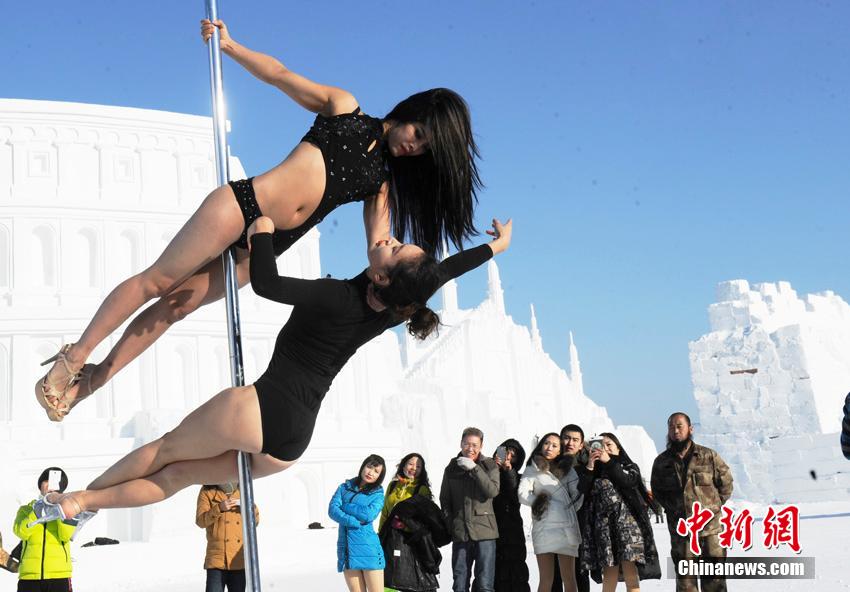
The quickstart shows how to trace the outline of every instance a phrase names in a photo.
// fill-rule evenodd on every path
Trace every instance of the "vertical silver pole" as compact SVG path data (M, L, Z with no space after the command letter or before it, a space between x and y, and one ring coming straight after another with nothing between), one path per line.
M226 113L224 97L219 33L216 29L208 44L210 71L210 79L213 107L214 138L216 158L217 179L219 187L230 180L226 131ZM241 511L243 526L243 548L245 560L247 590L254 592L261 592L259 572L258 551L253 509L254 501L250 456L244 452L238 452L238 472L241 500ZM234 253L232 248L224 252L222 256L225 280L225 296L232 383L236 386L244 386L244 377L238 299L238 286L236 278ZM218 19L216 0L205 0L206 8L206 18L213 22Z

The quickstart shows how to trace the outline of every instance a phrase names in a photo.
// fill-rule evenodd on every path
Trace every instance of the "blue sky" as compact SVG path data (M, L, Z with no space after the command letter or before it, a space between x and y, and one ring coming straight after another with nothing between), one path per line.
M529 324L529 304L534 302L545 347L562 367L568 367L568 331L573 330L582 361L585 389L619 423L642 423L661 444L666 415L677 408L694 412L686 343L708 331L707 309L718 281L743 277L752 282L787 280L801 293L830 289L850 298L847 231L850 214L850 5L834 2L626 2L586 3L559 1L500 2L430 0L426 2L220 2L220 13L236 40L277 57L297 73L353 91L366 112L379 116L411 93L439 85L456 89L469 101L482 154L481 171L486 184L476 216L482 231L491 217L514 218L514 246L499 260L508 311L518 323ZM206 52L197 33L204 2L149 1L145 5L96 1L64 5L19 3L5 15L2 96L109 104L200 114L210 114ZM225 61L225 85L233 131L229 142L251 175L278 163L303 135L313 118L276 90L253 79L231 61ZM363 267L362 230L359 207L338 209L321 227L324 271L346 277ZM461 283L461 305L472 306L481 300L487 284L480 270Z

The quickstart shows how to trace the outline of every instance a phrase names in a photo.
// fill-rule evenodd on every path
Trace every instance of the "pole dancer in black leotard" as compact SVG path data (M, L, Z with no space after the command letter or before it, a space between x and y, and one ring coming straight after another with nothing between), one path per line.
M410 333L422 339L438 327L439 319L425 304L442 284L478 266L510 246L511 224L493 221L492 242L461 252L439 263L416 246L400 244L392 238L375 242L369 252L370 268L350 280L325 279L309 280L278 276L273 253L272 221L262 216L248 232L251 243L251 279L255 290L262 296L294 306L290 317L279 333L269 367L253 386L227 388L188 415L175 430L125 456L88 486L87 490L44 499L42 521L108 508L135 507L161 501L191 484L224 482L236 477L236 450L252 453L252 469L256 478L279 472L294 463L307 447L321 403L335 376L360 346L394 326L405 322Z
M472 135L468 108L461 97L449 89L434 89L413 95L396 106L383 120L361 114L356 99L345 90L318 84L288 70L277 59L248 49L231 38L223 22L202 21L202 36L206 42L216 27L220 30L221 50L258 78L277 87L305 108L318 114L312 128L283 162L260 176L227 184L211 192L151 267L119 284L106 298L76 343L63 345L48 373L35 383L35 397L52 421L62 421L74 406L94 392L159 338L170 326L203 305L218 300L224 295L220 254L232 244L246 249L245 231L255 219L265 214L274 222L274 251L280 254L339 205L355 201L379 201L381 208L369 208L374 214L365 220L368 235L376 228L385 228L389 238L390 212L396 236L408 236L432 255L448 240L458 246L475 231L472 221L476 190L480 183L476 166L477 148ZM158 300L135 317L101 364L85 364L93 349L153 298ZM248 260L245 250L237 250L236 273L240 287L249 281Z

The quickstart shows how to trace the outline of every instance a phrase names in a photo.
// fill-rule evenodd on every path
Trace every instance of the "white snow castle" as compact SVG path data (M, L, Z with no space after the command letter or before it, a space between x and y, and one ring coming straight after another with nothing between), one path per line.
M202 308L175 325L149 350L60 424L50 423L34 399L32 389L42 371L37 364L77 337L106 294L122 279L142 269L154 259L215 183L211 123L207 117L107 106L24 100L0 100L0 457L0 505L10 519L18 505L36 496L35 478L45 466L60 465L70 474L70 489L80 488L126 452L172 428L187 412L230 384L224 309L220 303ZM588 433L615 429L605 410L584 395L577 351L571 339L571 374L564 372L545 353L532 311L532 330L517 324L506 314L496 263L489 263L489 297L473 310L458 309L455 281L442 290L442 319L446 325L438 337L418 344L389 331L361 349L338 376L323 405L310 448L294 468L255 484L264 523L303 527L310 521L326 522L327 501L339 481L354 474L367 453L382 453L392 468L403 454L416 449L424 455L436 487L445 464L457 452L461 430L471 424L483 429L488 454L506 437L514 437L530 448L534 435L558 429L567 422L580 423ZM126 540L144 540L194 528L195 487L160 504L145 509L108 511L88 526L89 536L103 534ZM289 312L288 307L257 298L249 289L240 291L246 380L250 382L266 367L277 334ZM281 273L308 278L320 277L319 232L315 228L278 260ZM640 426L619 427L624 443L647 474L656 448ZM108 340L91 356L100 361L114 342ZM236 179L245 173L235 157L231 168Z
M709 306L711 332L690 344L690 361L694 392L700 415L699 441L717 450L732 468L735 481L735 497L766 503L783 503L847 499L850 475L839 447L843 400L850 387L850 306L831 291L799 297L788 282L749 285L744 279L719 283L716 303Z

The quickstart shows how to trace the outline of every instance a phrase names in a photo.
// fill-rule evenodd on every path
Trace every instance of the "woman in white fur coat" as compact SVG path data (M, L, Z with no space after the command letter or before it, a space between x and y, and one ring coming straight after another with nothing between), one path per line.
M539 568L538 592L551 592L556 560L566 592L576 592L575 568L574 563L578 555L581 542L580 528L576 513L582 503L582 496L578 491L578 476L572 466L572 457L561 455L561 439L557 433L549 433L541 438L531 455L519 485L518 495L521 503L532 506L532 541Z

